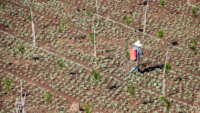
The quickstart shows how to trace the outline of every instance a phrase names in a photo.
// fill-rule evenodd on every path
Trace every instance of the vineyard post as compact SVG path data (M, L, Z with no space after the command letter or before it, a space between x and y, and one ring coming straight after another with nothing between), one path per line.
M148 6L149 0L148 0L146 9L145 13L144 24L143 33L145 33L146 21L146 15Z
M31 14L31 18L32 24L32 28L33 40L33 44L35 48L35 38L34 25L32 15L32 9L30 4Z
M163 75L163 96L165 96L165 77L164 74L165 76L165 71L167 59L169 46L172 44L169 44L167 50L166 57L164 70Z

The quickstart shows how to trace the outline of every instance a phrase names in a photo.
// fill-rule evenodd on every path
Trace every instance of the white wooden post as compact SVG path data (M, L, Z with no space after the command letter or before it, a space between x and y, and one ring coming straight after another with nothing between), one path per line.
M32 25L32 29L33 41L33 45L36 46L35 43L35 36L34 25L32 17L32 9L30 4L31 13L31 17Z
M98 17L98 11L97 0L96 0L96 5L97 15Z
M145 33L146 21L146 15L148 7L149 0L148 0L146 9L145 13L144 24L143 33Z
M168 53L169 46L172 44L169 44L167 50L166 57L164 70L163 75L163 96L165 96L165 75L164 77L165 73L166 65Z

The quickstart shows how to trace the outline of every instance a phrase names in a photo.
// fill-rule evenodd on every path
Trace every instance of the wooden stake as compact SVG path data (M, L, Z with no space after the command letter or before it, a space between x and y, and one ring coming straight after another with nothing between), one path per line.
M34 25L32 17L32 9L30 4L31 13L31 17L32 25L32 29L33 41L33 45L36 46L35 41L35 36Z
M143 33L145 33L146 21L146 15L148 6L149 0L148 0L146 9L145 13L144 24Z

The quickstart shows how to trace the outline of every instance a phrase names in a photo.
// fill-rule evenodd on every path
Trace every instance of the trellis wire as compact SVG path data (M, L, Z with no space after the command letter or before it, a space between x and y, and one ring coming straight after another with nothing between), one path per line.
M187 4L193 7L197 7L196 6L189 3L189 0L187 2Z

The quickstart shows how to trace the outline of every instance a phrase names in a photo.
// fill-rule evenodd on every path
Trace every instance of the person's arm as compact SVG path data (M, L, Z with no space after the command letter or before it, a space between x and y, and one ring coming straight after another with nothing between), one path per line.
M138 47L138 52L143 55L143 53L141 49L139 48Z

